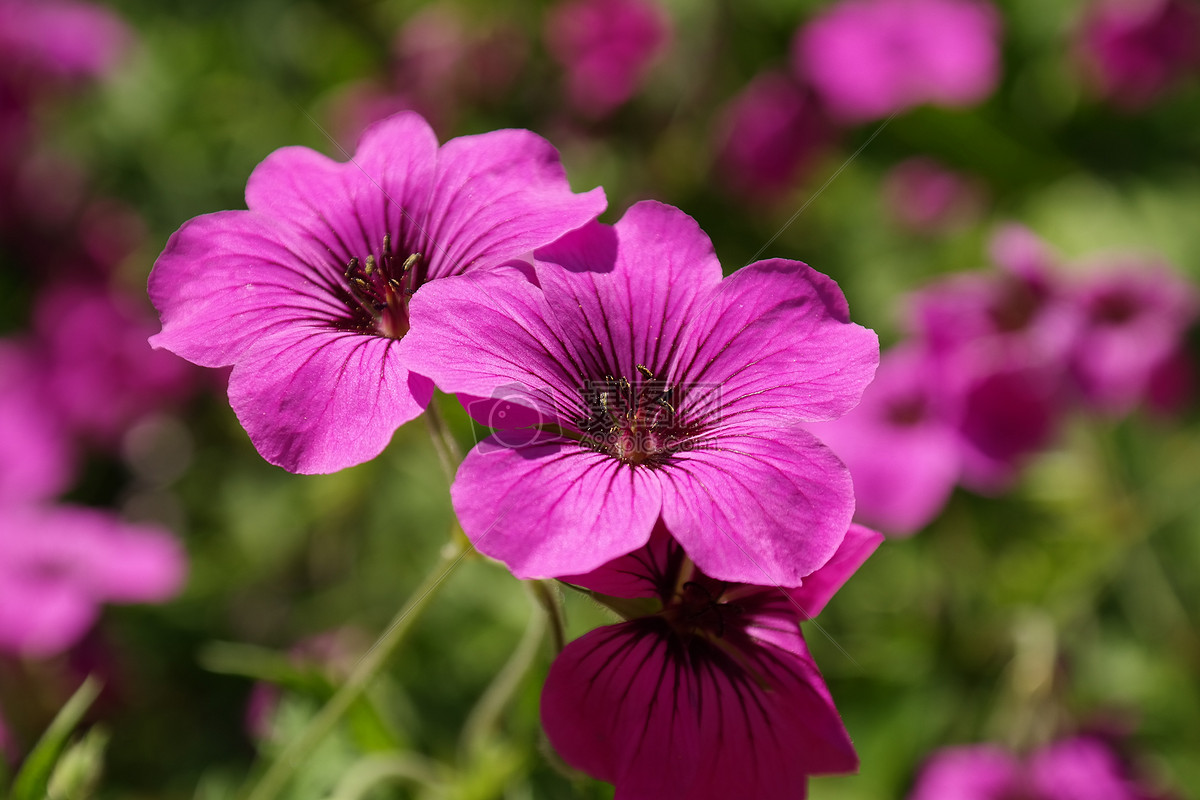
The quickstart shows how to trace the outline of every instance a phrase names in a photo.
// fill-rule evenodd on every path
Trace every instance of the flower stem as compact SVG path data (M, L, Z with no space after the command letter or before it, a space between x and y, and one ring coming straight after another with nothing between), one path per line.
M351 675L294 740L288 744L257 782L244 796L248 800L272 800L283 791L296 772L352 705L363 693L397 647L418 615L428 604L436 591L469 551L460 541L456 540L442 548L438 562L410 597L369 651L360 659Z
M464 457L458 443L448 429L437 407L437 397L434 397L426 408L424 415L431 434L431 439L439 461L446 476L448 483L453 483L459 465Z

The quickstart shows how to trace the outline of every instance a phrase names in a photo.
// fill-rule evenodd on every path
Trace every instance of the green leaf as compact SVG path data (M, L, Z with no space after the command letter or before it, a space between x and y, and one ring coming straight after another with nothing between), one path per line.
M58 713L25 761L14 780L10 800L46 800L51 776L69 737L99 694L101 687L100 681L93 676L89 676Z

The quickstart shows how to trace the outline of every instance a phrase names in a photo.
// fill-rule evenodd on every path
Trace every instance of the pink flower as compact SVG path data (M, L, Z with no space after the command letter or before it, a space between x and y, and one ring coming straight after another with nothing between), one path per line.
M1008 485L1021 463L1053 441L1071 398L1066 361L1077 329L1075 311L1064 299L1065 290L1041 244L1023 229L1012 228L1001 232L993 249L1003 268L1000 272L953 275L911 295L909 327L932 361L947 417L963 445L963 483L980 491L999 491Z
M1200 314L1200 293L1163 261L1122 257L1091 265L1072 288L1071 300L1080 308L1081 326L1071 353L1070 369L1085 403L1104 412L1118 415L1128 413L1137 405L1153 398L1163 381L1179 380L1170 374L1186 368L1186 360L1180 360L1186 332Z
M838 417L857 404L878 363L875 333L850 322L845 298L832 280L799 262L775 259L753 263L724 278L710 241L690 217L672 207L648 201L635 204L615 226L593 223L534 253L537 284L495 274L478 274L437 282L413 300L413 333L400 343L403 356L446 391L488 399L503 394L542 427L499 432L480 443L464 459L450 493L463 529L480 551L504 562L520 577L554 577L585 572L644 545L660 516L706 575L749 583L763 578L790 587L833 556L853 513L852 487L844 466L801 423ZM493 420L493 427L515 428L528 420Z
M883 189L884 197L891 216L906 228L919 233L931 235L945 233L961 227L979 214L982 199L980 191L969 177L949 169L931 158L914 157L895 166L886 176Z
M587 116L598 118L606 115L634 96L652 60L667 47L670 36L669 19L660 7L650 0L568 0L552 9L546 23L546 42L552 56L567 70L567 94L572 105Z
M1131 780L1126 769L1107 744L1096 738L1082 736L1051 744L1022 759L995 745L976 745L943 749L932 756L921 772L907 800L1007 800L1018 797L1024 800L1145 800L1148 794Z
M716 581L697 570L661 524L646 546L585 576L566 579L602 594L641 599L647 611L619 624L598 629L568 644L552 665L542 693L541 714L547 736L561 757L574 767L616 785L616 800L715 800L736 797L751 800L804 797L809 775L850 772L858 768L857 756L803 638L799 623L816 615L880 542L881 536L853 525L833 559L793 590Z
M44 380L44 371L40 368L38 354L30 347L12 340L0 340L0 507L18 503L37 501L50 498L67 487L74 467L73 455L68 432L52 409L51 396Z
M831 135L829 122L810 92L798 85L785 73L769 72L756 77L722 111L715 143L718 168L725 182L735 191L748 198L771 199L791 187Z
M1175 82L1200 67L1200 9L1193 0L1099 0L1090 4L1079 33L1079 44L1083 58L1100 92L1118 105L1132 109L1148 105Z
M190 394L195 384L194 369L170 355L153 350L146 341L154 331L153 316L140 300L102 286L76 282L49 287L36 300L33 325L42 349L44 376L53 407L65 425L74 432L111 447L134 422L155 411L177 404Z
M942 510L961 474L963 456L958 434L950 423L945 399L939 391L937 369L918 348L903 344L883 354L874 382L865 390L861 404L839 419L807 426L845 462L853 477L856 501L855 518L891 534L907 535L923 527Z
M331 472L371 459L382 451L399 425L418 416L432 397L433 381L411 370L399 346L410 329L409 302L427 283L451 275L494 267L550 242L594 218L606 206L602 190L573 195L553 146L526 130L506 130L454 139L439 148L431 128L417 115L405 111L367 130L353 160L341 164L301 146L277 150L255 169L246 188L248 211L222 211L191 220L172 236L150 275L149 292L162 317L163 329L150 342L206 367L234 365L229 381L230 402L258 450L270 462L301 473ZM443 315L436 314L423 324L439 326Z
M0 0L0 71L18 73L35 78L39 76L70 78L98 76L111 69L131 38L128 29L112 12L98 5L68 0Z
M96 620L100 603L160 602L173 596L182 585L185 567L184 554L176 541L165 530L124 523L101 511L72 507L0 505L0 648L31 657L48 657L74 644Z
M949 106L970 106L989 96L999 79L999 15L985 0L842 0L799 30L794 43L793 66L799 78L810 81L835 115L851 123L876 119L926 103Z

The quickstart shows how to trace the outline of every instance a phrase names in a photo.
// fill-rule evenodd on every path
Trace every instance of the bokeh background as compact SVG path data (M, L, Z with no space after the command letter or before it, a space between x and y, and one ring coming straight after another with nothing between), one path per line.
M550 2L347 2L220 0L204 3L123 0L102 6L122 30L45 28L41 35L109 52L89 67L57 70L3 56L4 102L22 113L4 128L0 332L8 341L58 342L36 364L73 354L113 378L107 389L59 387L85 406L133 391L146 402L76 440L74 468L58 499L167 527L186 549L187 583L166 603L107 606L83 639L53 655L0 655L0 696L8 765L15 768L86 673L99 674L106 686L81 727L104 752L95 796L109 798L232 797L262 754L275 752L320 705L426 572L454 527L446 480L421 422L403 427L380 459L332 476L294 476L261 461L227 405L222 374L190 368L151 381L140 341L157 329L143 286L166 237L191 216L241 206L246 176L272 149L299 143L343 161L369 120L404 107L422 111L443 139L505 127L531 128L557 145L575 190L605 186L611 223L634 201L651 197L683 208L708 232L727 271L760 257L799 258L839 280L856 321L877 330L885 347L901 339L904 294L947 274L989 268L988 243L1000 224L1019 221L1073 262L1117 250L1160 255L1191 280L1200 279L1200 86L1194 58L1178 57L1160 85L1123 94L1104 83L1082 33L1095 2L996 1L1000 73L979 101L916 105L857 121L830 116L792 65L793 38L830 2L662 0L658 34L632 29L619 36L648 53L625 98L593 97L569 84L572 43ZM806 633L863 762L860 775L814 780L816 800L903 798L926 755L946 745L990 741L1022 749L1084 729L1111 734L1145 783L1184 799L1200 793L1200 412L1190 399L1168 414L1072 415L1050 447L1029 459L1008 491L989 497L958 489L939 518L911 538L887 540ZM495 722L464 743L462 726L541 610L501 566L474 558L452 575L382 678L304 768L292 797L325 797L336 783L391 763L426 778L383 782L364 797L605 798L611 787L557 769L539 730L536 703L552 650L543 641ZM103 286L120 300L128 344L105 348L106 322L85 315L85 300L46 293L60 286ZM921 200L894 170L912 158L932 159L950 182ZM575 636L612 618L586 598L565 592L570 632ZM730 105L765 75L781 93L747 122ZM480 434L451 397L438 403L464 448Z

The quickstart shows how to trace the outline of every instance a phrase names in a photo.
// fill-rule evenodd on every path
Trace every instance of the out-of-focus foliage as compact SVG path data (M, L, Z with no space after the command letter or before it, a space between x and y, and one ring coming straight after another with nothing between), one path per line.
M362 117L352 98L370 81L384 97L408 93L414 71L438 52L394 53L396 33L418 14L443 13L473 42L502 35L511 59L466 61L419 101L444 138L512 126L531 128L559 146L573 188L606 187L611 222L638 198L658 198L695 216L728 268L768 255L801 259L840 281L856 321L878 330L885 346L900 339L899 298L938 275L982 267L993 227L1018 219L1072 258L1115 248L1159 252L1195 281L1200 270L1200 79L1185 81L1138 111L1114 108L1087 87L1072 38L1087 3L1004 0L1001 86L973 109L919 108L888 120L839 129L783 194L750 198L731 192L714 165L721 108L759 72L787 68L793 31L827 4L818 1L664 2L674 33L634 99L600 121L578 116L563 101L563 75L542 38L549 3L228 0L200 3L121 0L110 5L134 30L137 42L112 77L38 111L39 146L83 165L88 192L122 199L144 219L147 236L120 265L120 281L137 292L170 232L192 216L240 206L247 175L272 149L299 143L344 160ZM814 800L903 798L922 760L939 746L988 740L1024 747L1087 724L1124 734L1141 772L1186 798L1200 779L1200 416L1193 402L1178 418L1076 419L1053 449L1035 459L1010 493L992 499L958 490L939 520L910 539L886 542L805 632L861 756L860 775L817 779ZM215 375L208 391L109 455L93 454L69 499L168 524L185 542L191 573L184 593L167 605L110 607L83 646L52 660L0 661L0 699L18 750L25 753L86 671L100 672L107 688L90 715L109 731L100 797L224 798L242 784L259 749L274 753L330 695L338 678L287 654L297 643L332 630L347 630L345 659L365 650L427 570L454 529L447 484L421 420L403 427L381 459L331 476L297 477L263 463L236 422ZM458 741L463 724L538 610L502 567L473 558L448 579L382 679L304 766L292 796L315 797L380 781L365 797L611 797L608 786L558 772L538 727L538 693L552 654L544 646L496 727L471 748ZM897 222L882 188L891 168L913 156L928 156L970 177L979 199L959 225L935 235ZM43 263L4 255L0 331L24 329ZM576 636L613 618L587 600L567 593L569 633ZM247 720L255 680L279 683L286 692L267 719ZM441 397L440 408L464 448L479 434L453 398Z

